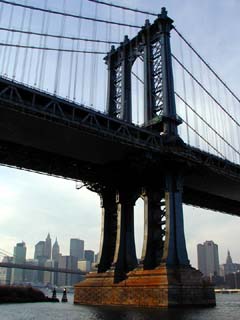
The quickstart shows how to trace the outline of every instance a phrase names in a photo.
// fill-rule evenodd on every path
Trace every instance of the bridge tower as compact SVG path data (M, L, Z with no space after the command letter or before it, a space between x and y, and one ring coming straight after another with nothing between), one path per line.
M98 267L98 271L89 274L85 280L75 286L74 302L78 304L111 305L158 306L195 305L213 306L216 302L212 285L203 281L201 273L190 266L186 248L183 219L182 198L184 173L180 166L173 166L170 162L165 168L161 177L145 177L140 181L130 181L126 173L117 181L110 181L108 185L101 186L99 191L101 197L102 215L102 232ZM107 111L110 116L132 123L131 76L133 63L139 56L144 62L144 127L157 132L163 136L165 146L178 146L183 143L178 134L177 126L182 124L176 113L171 57L170 36L173 21L168 17L164 7L162 12L152 24L147 20L139 33L131 40L126 36L118 48L113 47L105 59L108 67L108 92ZM144 200L144 240L141 261L137 261L134 238L134 205L140 195Z

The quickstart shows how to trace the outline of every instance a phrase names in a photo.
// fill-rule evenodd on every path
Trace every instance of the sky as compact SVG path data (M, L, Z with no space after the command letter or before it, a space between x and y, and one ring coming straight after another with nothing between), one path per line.
M49 231L53 242L57 236L62 254L69 254L70 238L79 238L85 240L85 248L98 251L100 237L101 215L99 196L83 188L77 191L75 182L1 166L0 171L0 248L12 253L15 243L23 241L27 244L27 257L32 258L34 251L34 245L41 240L45 240ZM174 20L174 24L193 46L209 63L213 68L233 90L240 97L239 79L240 57L239 30L240 26L239 14L240 10L240 0L167 0L163 1L157 0L121 0L112 2L149 11L159 12L164 5L167 9L169 16ZM229 248L234 262L240 263L240 252L239 248L240 236L240 218L221 213L208 211L198 208L184 206L184 215L186 242L190 260L193 266L197 266L197 254L196 247L198 243L202 243L207 240L212 240L219 245L220 262L224 264ZM143 233L143 202L139 199L135 207L135 236L138 256L140 256ZM50 4L57 7L60 1L49 0ZM38 5L39 1L27 1L34 5ZM72 10L74 10L75 1L69 0L69 4L73 4ZM93 16L90 5L89 6L89 14Z

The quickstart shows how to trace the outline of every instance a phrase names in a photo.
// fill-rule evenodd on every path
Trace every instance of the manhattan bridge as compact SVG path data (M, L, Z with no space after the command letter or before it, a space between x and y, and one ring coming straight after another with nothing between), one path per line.
M120 304L148 306L167 306L183 304L215 305L214 295L211 284L202 282L200 273L191 267L188 258L184 235L182 203L239 216L240 166L238 109L240 100L174 25L165 8L159 13L144 11L111 3L107 1L83 0L77 2L69 9L67 0L61 1L62 7L54 7L54 1L46 0L36 4L31 1L0 1L0 109L0 163L4 165L79 181L101 197L102 217L102 230L98 271L90 275L75 288L75 303L96 304ZM141 261L137 261L134 237L134 204L140 196L144 201L144 237Z

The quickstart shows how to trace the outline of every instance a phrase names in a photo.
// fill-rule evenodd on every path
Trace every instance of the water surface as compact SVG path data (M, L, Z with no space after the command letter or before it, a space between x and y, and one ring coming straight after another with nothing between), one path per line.
M215 308L181 309L150 309L140 308L118 307L94 307L73 305L72 300L72 295L69 295L69 303L36 303L14 304L8 304L0 305L0 320L209 320L240 320L240 294L217 294L217 305Z

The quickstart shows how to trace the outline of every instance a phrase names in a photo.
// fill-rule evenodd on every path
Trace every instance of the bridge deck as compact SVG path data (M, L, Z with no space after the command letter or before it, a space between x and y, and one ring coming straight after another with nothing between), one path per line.
M92 186L100 184L114 184L117 180L120 185L132 180L137 185L147 184L153 175L159 177L159 189L161 185L161 175L171 166L181 168L184 174L184 191L183 195L185 203L232 214L239 215L240 193L240 167L230 162L188 146L180 142L166 142L163 137L155 132L115 119L111 118L104 114L67 101L58 97L39 91L6 79L0 78L0 164L12 166L86 182Z

